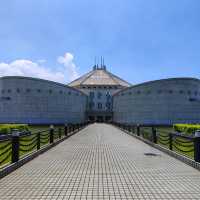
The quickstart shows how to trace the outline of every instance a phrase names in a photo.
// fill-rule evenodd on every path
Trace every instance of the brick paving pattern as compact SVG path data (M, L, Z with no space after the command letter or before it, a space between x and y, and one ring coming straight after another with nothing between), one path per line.
M4 178L0 180L0 199L4 200L11 199L29 200L36 199L40 200L47 199L58 200L77 199L83 200L100 199L180 199L200 199L200 172L177 160L153 148L109 125L103 124L93 124L78 133L20 168ZM158 156L146 156L145 153L154 153Z

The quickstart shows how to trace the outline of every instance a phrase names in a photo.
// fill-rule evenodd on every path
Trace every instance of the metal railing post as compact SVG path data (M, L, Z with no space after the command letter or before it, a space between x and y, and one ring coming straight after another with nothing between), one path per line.
M200 137L195 137L194 140L194 159L196 162L200 162Z
M68 127L68 133L71 133L71 125L72 127L71 123Z
M70 124L69 127L69 132L71 135L72 129L72 124Z
M131 129L131 133L134 134L134 126L132 124Z
M61 139L62 129L60 128L58 129L59 139Z
M64 133L67 138L68 135L68 126L69 125L65 124L64 129Z
M37 150L41 149L40 148L40 133L37 133Z
M169 149L172 150L173 150L173 134L171 133L169 133Z
M137 125L137 136L140 136L140 125Z
M53 143L54 141L54 126L52 124L50 127L50 143Z
M157 143L157 141L156 128L154 127L152 127L152 139L153 143Z
M19 160L19 132L17 132L13 134L12 139L12 163L18 162Z

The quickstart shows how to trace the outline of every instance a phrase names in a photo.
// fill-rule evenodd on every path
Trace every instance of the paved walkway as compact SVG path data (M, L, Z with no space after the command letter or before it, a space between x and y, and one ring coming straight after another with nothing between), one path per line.
M24 200L39 199L37 200L50 199L54 200L57 199L82 199L148 199L200 199L200 172L169 156L145 144L109 125L101 124L95 124L89 126L77 134L33 160L11 174L0 180L0 199L4 200L8 199L12 200L17 199ZM155 153L159 156L145 156L144 153Z

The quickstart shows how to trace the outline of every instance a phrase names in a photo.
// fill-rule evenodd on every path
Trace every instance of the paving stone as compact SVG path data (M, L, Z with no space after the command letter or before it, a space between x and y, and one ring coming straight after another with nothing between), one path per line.
M94 124L89 126L60 144L26 164L9 175L0 180L0 200L17 199L24 200L39 199L46 200L50 199L55 200L79 199L84 200L96 199L100 200L107 199L171 199L200 199L200 172L167 155L128 135L114 127L104 124ZM146 156L145 153L154 153L159 156Z

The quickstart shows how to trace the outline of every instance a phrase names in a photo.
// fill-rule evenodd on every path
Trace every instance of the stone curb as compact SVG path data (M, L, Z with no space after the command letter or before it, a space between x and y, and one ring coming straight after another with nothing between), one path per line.
M135 138L140 140L149 145L167 154L177 159L194 168L200 171L200 163L197 162L187 157L176 152L170 150L157 144L153 143L152 142L141 137L134 134L132 134L129 132L118 127L114 126L115 128L119 129L124 132L131 136L135 137Z
M9 165L1 169L0 170L0 179L6 176L15 170L22 166L28 162L32 160L43 153L44 153L53 147L61 143L62 142L75 134L85 128L84 126L84 128L80 128L79 130L74 131L71 135L65 136L59 140L55 141L53 144L49 144L49 145L44 147L39 150L32 153L24 157L17 162Z

